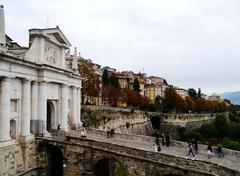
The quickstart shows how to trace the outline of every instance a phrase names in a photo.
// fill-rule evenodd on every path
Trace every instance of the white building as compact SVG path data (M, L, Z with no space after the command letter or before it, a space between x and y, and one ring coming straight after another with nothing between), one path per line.
M67 130L73 126L75 127L81 124L80 112L81 108L80 101L81 97L81 77L75 70L66 68L65 57L65 52L71 45L67 39L59 28L33 29L29 29L29 48L25 48L14 50L7 50L5 37L4 16L3 6L0 6L0 146L10 142L21 137L27 138L33 134L45 135L53 129L56 129L59 123L62 130Z
M188 95L188 90L186 90L182 88L174 87L175 90L177 94L179 94L184 100Z

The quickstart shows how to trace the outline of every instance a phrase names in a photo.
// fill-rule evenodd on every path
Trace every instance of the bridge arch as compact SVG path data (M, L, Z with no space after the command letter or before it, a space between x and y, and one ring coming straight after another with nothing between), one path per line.
M54 145L50 144L46 146L47 155L48 165L48 171L49 175L52 175L63 176L63 161L64 157L62 152L60 148Z
M121 161L117 158L113 156L108 156L110 157L102 157L95 162L93 168L93 175L96 176L113 176L117 175L122 176L128 175L126 170L124 166Z

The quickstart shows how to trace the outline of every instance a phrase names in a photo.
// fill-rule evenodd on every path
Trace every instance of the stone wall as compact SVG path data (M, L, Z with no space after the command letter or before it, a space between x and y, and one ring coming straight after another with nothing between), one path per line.
M109 160L114 171L117 168L123 168L124 175L133 176L146 176L157 175L174 174L194 176L205 176L222 175L235 176L240 174L237 172L216 164L212 163L208 161L193 160L188 158L183 158L166 154L143 150L106 142L80 138L76 137L79 133L74 131L73 133L67 135L66 141L57 141L53 139L43 139L39 138L39 143L44 143L47 145L54 145L60 148L66 159L63 163L67 166L64 169L64 175L67 176L79 175L82 176L92 176L96 165L100 160L105 159ZM109 174L112 176L114 174Z
M211 122L215 118L215 114L168 114L156 112L148 112L140 111L136 110L132 111L129 109L115 108L111 107L99 106L83 106L82 111L82 119L86 121L91 127L98 129L106 129L107 126L111 127L114 126L117 132L129 133L138 134L149 135L152 130L152 126L150 121L151 117L157 116L161 119L161 123L160 130L166 133L176 133L180 127L184 127L192 129L199 128L202 124ZM130 125L127 129L127 122Z
M33 139L26 141L20 139L19 142L14 143L14 144L3 147L0 148L0 175L3 176L18 176L22 175L27 176L43 176L46 174L40 174L39 169L45 164L43 164L46 160L41 158L47 157L45 156L47 155L41 156L41 152L37 152L36 144L35 143L35 139Z
M99 129L104 129L108 126L113 127L111 126L117 127L122 126L127 124L125 123L135 124L148 121L149 119L149 114L144 112L138 111L132 111L128 109L115 108L107 107L109 108L104 108L100 106L83 106L82 109L81 114L82 120L86 121L90 126Z

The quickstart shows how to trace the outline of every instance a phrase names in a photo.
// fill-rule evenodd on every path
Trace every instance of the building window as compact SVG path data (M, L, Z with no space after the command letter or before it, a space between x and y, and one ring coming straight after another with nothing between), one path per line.
M16 113L18 112L18 100L11 100L11 112Z

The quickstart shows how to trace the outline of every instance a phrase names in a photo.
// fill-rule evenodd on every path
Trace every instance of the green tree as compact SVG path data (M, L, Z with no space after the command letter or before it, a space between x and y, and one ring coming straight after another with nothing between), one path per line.
M107 69L106 68L103 72L102 77L102 81L103 85L109 85L109 77Z
M161 110L161 99L162 99L160 95L157 95L154 102L154 107L155 105L156 110Z
M201 89L199 87L198 91L197 98L201 98Z
M134 81L133 86L133 90L137 92L140 92L141 91L140 88L139 82L137 78L135 78Z
M119 79L114 76L111 76L109 79L109 83L118 90L120 90L120 86L118 80Z
M188 90L188 94L192 99L194 102L197 98L197 93L195 89L191 88L189 89Z
M214 123L215 129L217 129L217 136L222 139L224 137L228 136L229 125L229 121L228 117L224 114L220 114L216 115L216 117Z
M216 129L215 128L212 124L205 124L201 126L199 130L200 133L205 139L206 137L208 141L209 138L216 137L217 133Z

